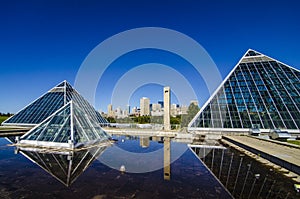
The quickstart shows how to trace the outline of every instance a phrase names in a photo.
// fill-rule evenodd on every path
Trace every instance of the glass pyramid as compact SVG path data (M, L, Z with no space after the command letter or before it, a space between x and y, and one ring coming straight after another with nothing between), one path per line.
M89 115L84 111L75 103L75 102L71 101L68 103L32 129L20 138L20 144L34 146L43 147L41 146L50 147L58 147L69 148L71 149L99 142L107 141L109 136L102 129L99 124L89 117Z
M99 112L97 112L89 102L82 97L67 81L64 81L51 89L45 94L27 106L16 114L11 117L2 123L2 125L25 126L34 126L38 124L48 117L60 108L72 100L82 107L83 110L94 120L103 125L108 123L107 120L102 117Z
M300 71L269 57L250 49L245 54L239 62L230 73L189 124L189 130L206 130L217 129L221 131L231 130L229 131L243 130L255 127L259 127L263 131L267 132L271 129L279 128L288 129L299 133L300 123Z
M54 177L65 185L69 186L89 167L93 161L99 157L103 153L107 146L103 146L99 147L94 147L84 150L73 152L57 152L53 151L35 150L37 149L32 150L27 148L22 148L18 151L23 155L39 166Z

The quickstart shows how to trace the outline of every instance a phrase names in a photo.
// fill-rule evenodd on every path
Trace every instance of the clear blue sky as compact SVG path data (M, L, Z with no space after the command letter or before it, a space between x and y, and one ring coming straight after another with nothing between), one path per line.
M60 82L66 80L73 84L78 70L84 60L91 50L101 42L115 34L129 29L149 26L169 28L185 34L192 38L202 45L214 60L224 78L238 61L248 48L252 48L296 68L300 68L300 22L299 2L295 0L276 1L210 0L167 0L161 1L152 0L146 1L140 0L78 1L74 0L24 1L7 0L0 3L0 78L1 82L0 107L0 112L16 112ZM182 69L184 63L168 53L156 51L149 52L145 51L133 53L121 58L110 69L112 73L104 78L113 78L113 74L121 75L136 64L143 64L154 60L164 64L175 63L174 68ZM109 101L105 97L111 88L108 84L100 86L102 90L97 91L95 108L105 110ZM130 103L133 107L140 96L147 94L149 98L154 99L153 103L161 97L156 91L152 93L150 86L138 89ZM206 92L201 96L200 105L209 97Z

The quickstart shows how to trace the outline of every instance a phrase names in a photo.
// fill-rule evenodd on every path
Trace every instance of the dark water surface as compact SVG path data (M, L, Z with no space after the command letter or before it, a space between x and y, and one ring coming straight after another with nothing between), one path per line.
M26 150L21 150L15 155L15 148L6 145L10 143L4 138L0 138L0 198L26 198L30 199L39 198L101 198L231 198L231 195L224 189L222 184L214 177L207 168L194 154L190 149L184 150L182 155L177 157L179 149L183 149L187 146L181 143L171 142L170 153L170 158L173 162L168 166L164 165L164 161L168 159L168 152L164 151L164 144L161 139L153 139L149 141L147 138L139 139L132 137L115 137L119 140L114 146L110 147L95 148L71 154L54 152ZM122 164L125 166L127 172L123 173L118 170Z

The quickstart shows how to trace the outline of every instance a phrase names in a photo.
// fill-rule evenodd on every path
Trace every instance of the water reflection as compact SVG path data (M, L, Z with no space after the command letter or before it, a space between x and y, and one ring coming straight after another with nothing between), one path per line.
M116 144L105 149L97 148L89 149L89 152L79 151L79 153L62 153L43 151L27 150L21 149L18 155L13 155L13 148L0 147L0 167L6 169L0 169L0 197L9 198L85 198L89 199L94 198L212 198L232 198L219 182L214 178L208 170L194 155L190 150L185 150L183 155L181 150L187 148L186 144L182 143L174 142L170 139L161 137L150 137L149 146L144 148L140 146L140 141L138 137L126 136L114 136L118 140ZM116 163L116 169L102 161L94 161L95 159L99 160L103 159ZM119 170L121 165L126 166L126 171L122 174ZM140 168L139 172L130 172L130 169ZM8 143L0 141L0 146ZM45 174L43 170L45 170L52 175ZM33 165L32 160L39 166ZM155 169L153 165L160 166ZM129 152L124 154L122 150ZM130 158L132 154L136 158ZM147 158L140 158L145 155ZM59 179L62 183L59 182L55 179ZM27 157L32 161L27 161ZM149 172L140 172L144 170ZM68 187L63 185L71 185Z
M209 148L190 147L194 152L205 164L222 183L232 194L236 198L299 198L300 195L294 189L294 182L279 172L245 155L234 149L228 148L229 149L223 148Z
M171 176L171 168L170 164L171 160L170 141L170 138L166 137L164 139L164 180L170 180Z
M143 173L150 172L165 168L173 162L177 160L188 148L186 144L182 143L177 143L171 142L171 138L165 137L149 137L143 136L139 137L129 136L120 136L117 144L107 149L103 155L99 157L99 161L112 168L119 170L122 165L124 165L126 169L126 172L133 173ZM166 175L171 175L167 170ZM172 150L172 156L170 155Z
M149 146L150 141L150 137L149 136L145 137L146 136L140 136L139 140L140 138L140 146L143 148L148 148Z
M19 152L27 158L39 166L58 180L65 185L68 186L72 184L91 164L91 163L103 153L107 146L103 146L99 147L94 147L83 150L77 151L51 151L43 149L33 148L17 148L17 152Z
M99 159L103 160L101 156L108 146L103 146L101 147L92 147L84 150L76 151L64 151L35 148L24 148L26 147L16 148L15 153L20 153L33 162L62 183L67 186L70 186L91 164L94 160ZM141 165L138 161L139 158L136 156L142 155L142 156L149 152L147 149L150 145L150 140L156 140L160 147L163 142L163 153L156 152L161 148L159 147L150 147L158 149L154 151L150 150L153 156L156 156L155 160L149 159L150 161L159 163L160 167L164 169L163 176L163 180L170 180L171 176L171 138L167 137L155 137L143 136L139 137L133 136L126 136L125 139L121 138L116 144L117 146L124 145L125 140L138 140L141 148L146 150L145 153L136 154L134 162L126 158L126 156L122 158L115 154L120 154L118 146L112 147L104 156L105 160L114 161L114 165L108 165L117 170L118 169L115 165L120 165L119 170L123 173L127 171L135 173L132 168L140 167ZM7 139L11 142L15 141L14 136ZM128 164L128 162L134 163L133 164ZM156 160L163 160L161 162Z

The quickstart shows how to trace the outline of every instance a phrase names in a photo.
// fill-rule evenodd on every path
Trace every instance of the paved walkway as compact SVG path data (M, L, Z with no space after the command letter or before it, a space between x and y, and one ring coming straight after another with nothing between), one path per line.
M228 137L228 138L245 145L263 152L281 159L287 162L300 166L300 149L282 145L275 143L246 136L225 136Z
M148 136L161 136L174 137L179 133L176 131L164 131L160 130L144 129L133 129L127 128L129 129L119 128L108 128L107 127L103 128L103 130L110 134L125 135L137 136L141 135ZM186 134L189 135L191 134Z

